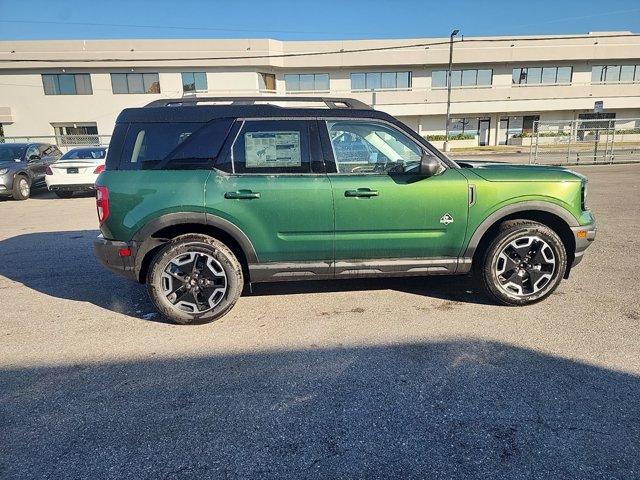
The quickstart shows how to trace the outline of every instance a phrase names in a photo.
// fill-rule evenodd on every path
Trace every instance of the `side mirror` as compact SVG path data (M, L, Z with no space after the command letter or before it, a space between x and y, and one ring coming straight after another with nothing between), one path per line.
M29 156L29 161L34 161L39 160L42 158L38 155L34 154L34 155Z
M425 153L421 156L420 169L420 174L426 177L431 177L436 175L441 172L442 167L439 161L432 155Z

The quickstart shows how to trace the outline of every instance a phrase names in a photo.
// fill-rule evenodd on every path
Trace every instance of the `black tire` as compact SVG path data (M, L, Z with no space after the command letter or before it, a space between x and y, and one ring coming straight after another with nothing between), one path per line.
M549 296L557 287L563 277L567 267L567 254L562 240L552 229L540 223L527 220L513 220L502 223L495 236L481 254L479 264L476 273L487 295L496 302L503 305L522 306L538 302Z
M30 197L31 189L31 183L29 179L26 175L20 174L14 178L13 186L13 190L12 197L16 200L22 201L27 199ZM26 191L25 188L25 182L26 184Z
M63 199L67 199L72 197L73 196L73 192L71 191L54 191L55 195L60 198Z
M151 262L147 277L147 286L149 294L158 311L167 318L179 324L192 325L210 322L222 317L234 306L242 291L244 284L242 266L231 250L224 244L218 240L203 234L186 234L173 239L160 249ZM207 281L204 277L207 272L211 279L213 270L208 268L210 260L212 265L223 270L214 280L224 283L226 290L221 294L215 292L216 286L203 286L200 292L197 285L191 285L190 282ZM184 265L190 272L179 271L176 275L169 275L166 269L176 267L181 270L174 262L188 259L189 255L193 256L193 263ZM182 298L194 307L210 308L205 311L185 311L186 305L175 305L183 302ZM204 257L206 264L193 275L192 265L195 268ZM214 297L215 306L211 308L204 301L211 302ZM213 289L213 293L207 300L204 296ZM194 277L185 282L184 278ZM169 296L173 296L174 303L170 300ZM198 280L198 272L203 277ZM191 292L196 288L195 295ZM168 296L167 291L172 292Z

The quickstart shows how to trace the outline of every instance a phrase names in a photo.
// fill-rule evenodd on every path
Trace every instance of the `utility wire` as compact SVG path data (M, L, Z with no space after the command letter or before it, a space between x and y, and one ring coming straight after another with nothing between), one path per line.
M449 45L450 41L431 42L353 49L345 49L298 53L236 56L201 57L119 58L85 59L0 59L0 62L17 63L32 62L55 63L88 63L111 62L151 62L174 61L193 61L240 60L263 59L291 58L342 54L359 53L429 47L443 45ZM542 37L510 37L488 38L454 39L454 43L486 43L509 42L545 41L551 41L575 39L581 39L585 40L609 38L633 38L640 37L640 34L628 33L618 33L614 34L590 35L573 35Z

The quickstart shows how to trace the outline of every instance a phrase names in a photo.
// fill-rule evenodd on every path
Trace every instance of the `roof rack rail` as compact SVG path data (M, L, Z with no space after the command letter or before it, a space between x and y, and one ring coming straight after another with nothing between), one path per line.
M347 98L306 97L298 96L243 96L239 97L225 96L221 97L194 97L175 99L166 99L156 100L144 106L146 107L185 106L196 105L202 102L213 102L217 101L224 102L231 102L232 105L253 105L257 102L312 102L323 103L329 108L363 109L371 111L372 107L358 100Z

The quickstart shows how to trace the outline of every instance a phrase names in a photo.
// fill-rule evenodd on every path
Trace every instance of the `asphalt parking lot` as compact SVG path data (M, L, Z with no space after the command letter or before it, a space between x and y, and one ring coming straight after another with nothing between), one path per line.
M43 192L24 202L0 201L0 478L310 478L517 478L640 479L640 289L637 272L640 261L640 164L575 168L590 177L589 201L599 221L598 237L582 264L548 301L526 308L499 307L487 303L467 278L397 279L262 285L241 298L231 313L216 323L187 328L165 323L155 316L143 286L132 284L102 269L93 257L91 242L97 234L94 200L88 197L61 200Z

